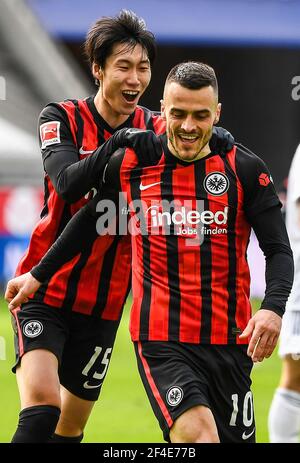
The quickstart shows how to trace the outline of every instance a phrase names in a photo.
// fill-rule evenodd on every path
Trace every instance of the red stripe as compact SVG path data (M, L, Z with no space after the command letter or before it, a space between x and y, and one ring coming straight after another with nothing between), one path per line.
M37 264L52 244L57 234L57 231L59 226L65 203L57 194L48 176L45 177L48 184L49 195L47 200L48 214L41 219L36 226L32 234L28 249L26 253L19 263L16 272L16 276L30 271L33 266Z
M104 129L103 134L104 132L104 138L106 142L112 135L111 133Z
M131 238L129 235L122 238L118 245L109 286L109 290L106 305L102 313L102 318L109 320L118 320L124 304L129 284L131 264ZM116 298L120 302L116 305Z
M73 102L69 101L66 101L59 104L65 111L67 114L72 135L74 143L77 147L77 140L76 136L77 130L77 126L75 118L75 106Z
M148 207L152 207L156 204L151 200L153 197L157 198L156 202L161 205L161 175L165 166L157 166L155 169L151 168L144 168L141 180L144 185L158 183L150 189L144 190L141 194L141 200L145 203L144 214L148 219L148 240L150 248L150 273L149 277L152 281L151 290L148 337L149 341L159 339L163 341L168 340L169 335L168 331L169 325L169 289L167 272L162 272L162 269L167 269L167 253L166 236L162 234L158 228L152 227L150 214L145 213ZM142 260L137 264L143 268ZM143 246L141 241L140 246Z
M58 308L61 308L66 294L68 283L69 278L74 266L78 261L81 255L78 255L70 261L62 266L55 274L50 280L43 300L45 304Z
M251 307L249 299L250 293L250 274L248 264L246 258L246 254L251 228L246 218L243 210L244 196L243 189L236 173L236 168L235 164L236 160L236 149L229 153L228 160L236 175L238 192L238 210L235 227L236 237L236 294L237 300L236 315L235 317L237 326L243 330L251 317ZM250 339L240 340L237 335L236 340L237 344L247 344Z
M22 332L18 318L17 314L21 309L20 307L16 307L18 308L12 310L11 312L16 322L17 329L18 333L19 354L20 359L24 353L24 346L23 341Z
M146 129L145 121L144 112L139 106L137 106L134 117L132 126L138 128L146 130L144 129Z
M78 100L78 105L81 116L83 120L83 133L82 146L84 150L95 149L98 147L98 133L97 126L91 113L88 107L86 100Z
M132 254L132 291L133 299L130 320L130 332L133 339L139 339L139 323L137 322L140 318L141 304L143 296L143 291L142 276L139 271L141 263L139 263L142 258L142 248L141 235L131 236ZM130 179L131 170L137 165L138 161L133 149L127 148L120 169L120 177L121 189L123 193L125 201L129 206L132 202ZM132 224L136 224L131 209L129 219ZM138 243L139 239L141 243Z
M104 236L99 236L94 243L89 257L80 275L80 279L77 286L76 298L74 302L74 311L90 315L96 303L100 279L103 263L103 259L113 240L113 236L106 235Z
M153 116L152 120L155 133L159 135L165 133L166 129L166 125L165 120L163 120L161 116Z
M228 301L229 295L226 286L228 279L228 261L229 257L228 250L228 234L210 234L211 244L212 266L211 276L212 280L211 288L212 290L212 308L211 331L211 342L215 344L226 344L228 333ZM207 196L209 203L209 210L215 213L218 211L224 211L225 206L228 205L228 195L224 194L219 197L209 194ZM224 163L219 156L214 156L206 160L206 175L213 171L225 173ZM218 225L214 223L210 225L210 229L220 228L227 229L227 223Z
M182 235L178 234L178 265L180 296L180 329L179 338L180 342L186 342L199 343L200 339L201 313L202 304L201 293L200 268L200 260L199 245L196 245L197 237ZM195 166L191 165L187 167L178 166L173 172L172 182L174 199L179 203L179 211L183 205L187 213L197 209L197 203L195 197ZM187 223L185 229L190 230L195 227L191 224ZM196 240L194 246L192 240Z
M143 365L144 371L148 382L155 399L156 400L163 415L170 429L172 427L173 423L173 421L157 388L153 378L151 374L150 368L147 362L142 353L142 347L141 342L138 342L138 351L141 361Z

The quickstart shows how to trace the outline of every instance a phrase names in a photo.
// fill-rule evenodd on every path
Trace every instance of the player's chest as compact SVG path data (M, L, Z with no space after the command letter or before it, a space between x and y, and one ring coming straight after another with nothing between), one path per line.
M157 166L143 169L142 171L131 172L127 182L127 193L130 200L135 201L139 200L145 203L149 207L160 202L167 203L175 202L177 204L183 206L192 205L195 201L200 202L206 205L210 205L212 209L221 208L220 210L227 208L236 212L243 209L243 190L240 182L233 169L222 169L217 166L213 165L209 168L203 164L186 167L180 166L176 168L172 166Z

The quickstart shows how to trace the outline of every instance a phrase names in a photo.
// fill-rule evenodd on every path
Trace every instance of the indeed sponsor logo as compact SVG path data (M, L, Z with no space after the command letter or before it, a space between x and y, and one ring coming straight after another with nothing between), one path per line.
M152 226L157 227L161 227L165 225L171 226L171 224L178 225L196 225L200 224L206 225L210 225L214 223L217 225L222 225L227 224L228 216L228 206L224 207L224 210L217 211L215 213L209 210L205 210L201 212L197 210L190 210L183 206L178 210L173 211L175 212L167 211L161 211L159 205L155 205L147 208L146 214L150 214L151 218Z
M193 246L200 246L207 235L222 235L227 234L227 228L229 211L229 207L225 205L219 205L220 209L216 211L205 209L205 200L177 200L169 201L165 199L148 201L137 199L130 202L126 200L126 195L120 194L118 204L107 199L99 201L96 207L96 212L100 214L96 224L96 230L99 235L125 235L129 233L134 236L137 235L175 235L187 238L186 244Z

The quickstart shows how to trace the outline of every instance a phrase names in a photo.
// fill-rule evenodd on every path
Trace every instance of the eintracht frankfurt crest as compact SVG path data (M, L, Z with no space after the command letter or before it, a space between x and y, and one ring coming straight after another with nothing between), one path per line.
M203 184L206 191L208 193L212 195L219 196L227 192L227 191L229 187L229 182L228 177L224 174L220 172L212 172L205 177Z
M33 320L28 322L24 325L23 330L24 335L30 338L33 338L38 336L42 333L43 329L43 327L42 323L36 320Z

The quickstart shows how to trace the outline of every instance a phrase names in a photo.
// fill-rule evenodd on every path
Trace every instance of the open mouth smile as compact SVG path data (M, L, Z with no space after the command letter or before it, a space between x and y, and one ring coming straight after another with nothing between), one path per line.
M130 103L135 101L140 92L137 91L125 90L121 92L126 101Z

